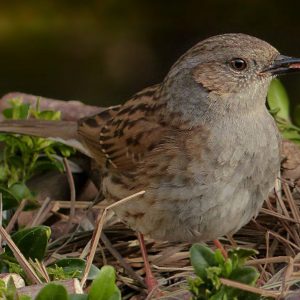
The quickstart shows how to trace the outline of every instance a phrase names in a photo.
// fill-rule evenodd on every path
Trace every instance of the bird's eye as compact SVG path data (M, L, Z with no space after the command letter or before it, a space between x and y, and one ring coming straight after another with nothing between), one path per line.
M247 65L246 61L240 58L236 58L232 59L229 63L231 68L237 71L242 71L246 69Z

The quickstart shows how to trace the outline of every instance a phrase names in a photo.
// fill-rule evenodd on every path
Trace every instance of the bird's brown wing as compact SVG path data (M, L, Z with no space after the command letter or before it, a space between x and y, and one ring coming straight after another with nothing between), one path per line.
M160 109L162 104L155 100L155 94L159 86L155 86L146 89L137 94L123 105L118 107L113 107L92 117L83 119L79 125L79 134L83 139L89 149L94 155L95 159L99 165L117 169L120 171L129 171L133 170L137 163L141 162L145 154L155 148L160 142L166 134L168 130L159 119L158 114L154 112Z

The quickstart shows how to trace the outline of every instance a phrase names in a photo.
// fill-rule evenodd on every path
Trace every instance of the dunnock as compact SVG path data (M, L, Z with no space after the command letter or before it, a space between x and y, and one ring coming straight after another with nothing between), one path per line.
M82 119L78 123L66 122L27 121L23 122L3 122L0 126L0 131L30 134L58 139L75 146L96 160L101 170L103 195L109 200L116 201L144 189L144 194L115 208L117 215L137 231L156 239L172 241L186 241L190 242L212 240L224 235L235 232L257 214L274 183L280 167L280 137L275 124L265 105L268 88L271 81L276 75L298 70L300 60L280 55L276 49L264 41L244 34L225 34L209 38L199 43L185 53L172 67L162 83L142 90L122 105L111 107L97 115Z

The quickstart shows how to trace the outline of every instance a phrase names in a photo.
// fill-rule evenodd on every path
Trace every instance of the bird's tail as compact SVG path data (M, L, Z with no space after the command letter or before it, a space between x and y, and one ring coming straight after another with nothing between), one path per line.
M7 120L0 123L0 133L12 133L26 135L30 135L49 139L60 142L67 145L72 147L85 154L91 156L89 152L83 143L80 137L77 132L78 127L77 122L73 121L56 121L34 120Z

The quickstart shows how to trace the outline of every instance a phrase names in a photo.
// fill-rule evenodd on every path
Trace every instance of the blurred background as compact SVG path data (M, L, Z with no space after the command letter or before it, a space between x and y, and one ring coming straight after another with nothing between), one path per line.
M144 87L161 81L170 67L181 54L200 40L212 35L229 32L243 32L265 39L286 55L300 57L300 16L300 1L275 2L270 0L223 1L219 0L205 1L146 1L130 0L124 1L110 0L78 1L80 0L64 1L45 0L41 1L9 1L0 1L0 94L15 91L30 93L47 97L70 100L77 99L95 105L109 105L122 102ZM282 79L294 104L300 101L300 76L293 75Z

